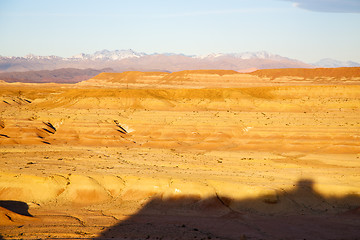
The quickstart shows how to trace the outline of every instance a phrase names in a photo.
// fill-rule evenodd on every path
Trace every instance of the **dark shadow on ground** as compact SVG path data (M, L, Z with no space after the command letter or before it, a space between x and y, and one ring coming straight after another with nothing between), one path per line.
M97 239L224 239L347 239L360 239L360 195L355 194L339 197L325 197L313 190L313 180L303 179L297 182L292 190L281 189L274 195L263 195L256 198L239 200L217 195L211 198L202 199L198 196L174 197L165 199L161 196L155 197L150 201L136 214L110 228L103 231Z
M29 207L27 203L19 201L5 200L0 200L0 207L8 210L13 213L20 214L18 215L29 217L34 217L28 212L29 208ZM8 219L12 220L11 214L9 215L8 216L5 212L5 217L10 218ZM0 229L0 240L4 239L2 235L1 234L1 227ZM1 226L1 221L0 223L0 228Z
M29 207L27 203L19 201L13 201L9 200L5 201L4 200L0 200L0 207L2 207L15 213L25 216L34 217L28 212L29 208Z

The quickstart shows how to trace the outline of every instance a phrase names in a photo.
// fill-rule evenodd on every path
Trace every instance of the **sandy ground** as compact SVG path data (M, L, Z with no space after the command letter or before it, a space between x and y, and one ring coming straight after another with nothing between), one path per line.
M79 238L116 239L358 239L360 234L360 87L356 85L290 86L276 86L248 87L248 83L238 88L211 88L184 89L177 85L173 89L149 87L142 85L132 89L113 87L106 84L100 88L83 84L74 85L36 84L0 84L0 239Z

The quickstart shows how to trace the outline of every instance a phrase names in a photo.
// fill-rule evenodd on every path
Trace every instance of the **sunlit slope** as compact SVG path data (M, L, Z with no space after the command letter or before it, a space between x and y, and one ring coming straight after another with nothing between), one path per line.
M258 70L252 73L253 76L257 76L265 81L280 84L292 83L295 84L314 84L318 85L335 84L360 84L360 67L344 67L342 68L320 68L310 69L300 68L278 69L268 69Z
M360 85L332 85L294 84L292 79L287 86L271 86L227 88L214 86L219 78L237 76L237 72L189 72L186 80L183 73L123 73L129 83L117 83L117 77L104 85L104 80L97 80L100 85L14 84L0 83L0 231L3 238L95 238L99 236L108 236L121 225L128 231L129 222L140 221L149 226L147 216L152 214L162 220L168 215L178 220L176 226L192 226L189 221L197 221L206 225L201 232L210 232L220 222L234 223L228 239L239 239L239 226L253 226L257 229L265 223L269 232L278 229L279 222L287 224L274 239L293 238L282 235L284 229L292 229L288 216L292 215L296 225L315 225L313 219L322 222L318 235L327 239L335 236L329 229L343 238L343 232L350 232L344 237L351 239L358 235L360 145ZM10 204L21 207L21 213L5 207ZM158 88L157 77L165 79L166 84ZM130 224L136 233L145 225ZM141 77L152 84L133 83ZM260 214L257 222L250 218L252 214ZM253 239L267 239L269 235L265 234ZM279 81L280 78L271 79L266 77L267 81ZM198 82L190 80L195 74ZM190 85L186 89L181 81ZM211 224L203 223L206 218ZM295 81L305 81L300 77ZM277 215L284 220L276 220ZM195 235L199 239L205 236Z
M360 78L360 67L343 67L339 68L313 68L315 69L307 68L299 68L277 69L264 69L255 71L250 74L255 75L261 77L277 78L286 76L291 77L297 77L307 79L323 78L324 77L343 79L354 78Z
M247 74L229 70L201 70L183 71L170 73L158 72L134 72L112 73L102 73L87 81L79 83L79 85L91 86L107 86L127 88L205 88L214 88L260 86L293 85L304 85L355 84L359 84L360 80L360 68L329 68L325 69L321 68L315 69L270 69L260 70Z
M255 76L247 74L241 74L235 71L229 70L188 70L172 73L150 72L135 72L113 73L102 73L90 80L79 83L79 85L84 85L107 86L129 88L185 88L224 87L237 87L242 86L262 84L262 80Z
M144 146L164 148L179 147L197 149L226 149L237 150L246 149L269 150L280 147L296 151L355 152L360 151L359 136L360 138L359 126L360 86L291 86L289 87L272 87L217 89L118 89L44 88L40 93L27 87L20 90L15 86L1 89L1 121L0 138L1 144L53 144L117 146Z

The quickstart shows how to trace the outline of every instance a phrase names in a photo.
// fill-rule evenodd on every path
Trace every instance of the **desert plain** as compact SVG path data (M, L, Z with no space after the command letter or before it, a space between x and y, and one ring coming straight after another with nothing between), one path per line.
M56 84L0 83L0 239L254 239L360 239L360 68L338 68L334 69L285 69L261 70L248 74L217 70L206 71L102 73L92 79L75 84Z

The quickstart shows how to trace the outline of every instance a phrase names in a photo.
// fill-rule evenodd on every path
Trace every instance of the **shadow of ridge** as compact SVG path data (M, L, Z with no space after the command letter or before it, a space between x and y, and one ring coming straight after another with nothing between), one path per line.
M13 212L24 216L33 217L28 211L29 209L29 207L27 203L19 201L5 200L0 200L0 207L2 207Z
M276 196L271 198L267 195L262 195L256 198L238 200L227 197L216 196L204 199L197 195L165 198L159 196L152 199L133 216L103 231L97 239L108 239L112 238L129 239L245 239L279 239L283 238L292 239L357 239L360 234L360 195L353 194L342 197L325 197L315 191L313 187L314 182L309 179L301 179L295 184L293 189L280 191Z

